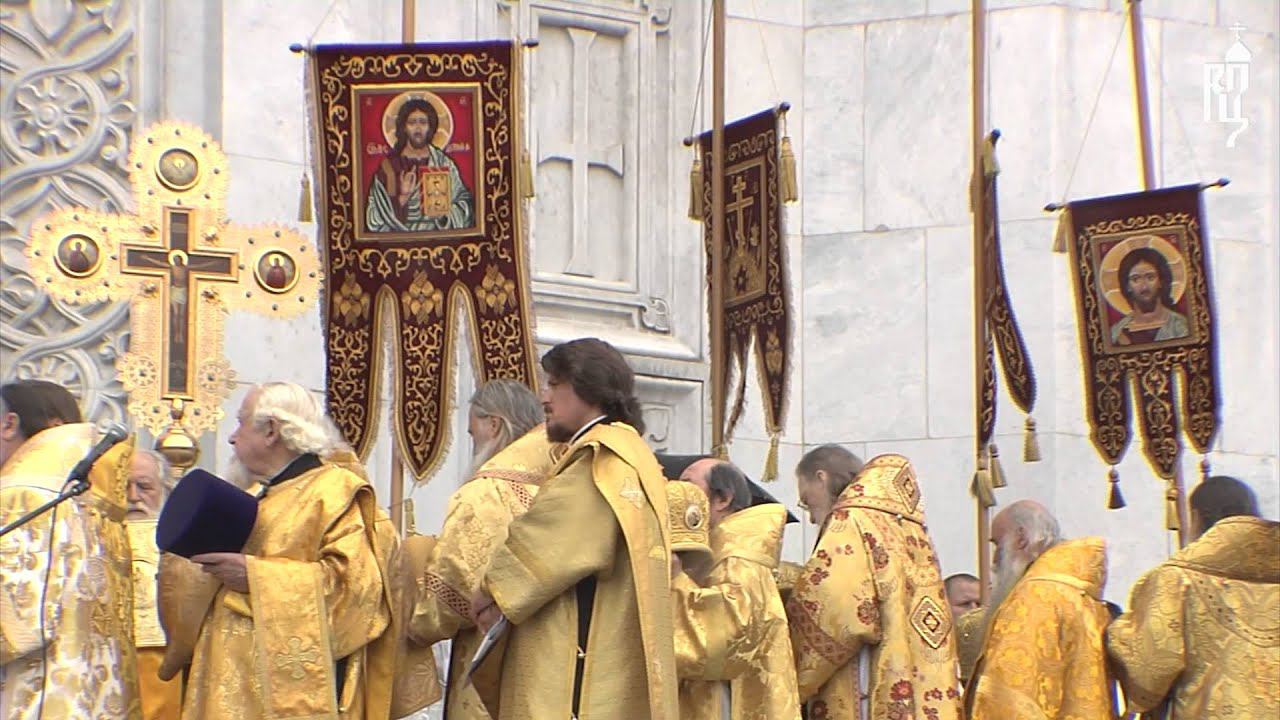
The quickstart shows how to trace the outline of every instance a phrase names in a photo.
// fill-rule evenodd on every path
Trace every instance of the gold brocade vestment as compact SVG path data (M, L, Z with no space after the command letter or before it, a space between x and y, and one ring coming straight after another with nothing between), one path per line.
M465 679L465 671L483 636L470 621L470 604L495 548L506 540L508 524L525 512L565 446L548 441L544 426L538 426L497 453L482 465L473 478L452 494L444 524L424 568L417 569L419 587L413 613L409 621L409 635L413 642L426 646L453 637L446 706L449 720L484 720L490 717L473 685Z
M127 474L133 443L124 442L109 450L90 470L91 490L38 517L0 540L0 568L4 573L0 591L0 717L10 720L69 718L140 719L132 625L132 588L129 547L123 524ZM8 523L54 498L61 490L71 469L98 441L92 424L70 424L42 430L22 444L0 469L0 522Z
M793 661L785 611L773 573L779 562L786 508L772 503L743 509L725 518L711 530L710 540L714 563L706 579L707 589L689 587L678 578L673 585L676 631L675 642L680 678L681 720L797 720L800 716ZM744 625L748 641L735 643L728 636ZM725 707L724 681L729 680L729 707ZM737 605L726 615L719 607L721 603Z
M159 622L156 600L159 553L155 538L157 522L154 518L141 520L126 520L125 524L130 546L133 567L134 635L138 667L138 685L143 720L180 720L182 694L180 677L161 681L158 673L164 657L164 634Z
M971 702L970 720L1108 720L1115 716L1102 636L1111 617L1101 598L1106 576L1106 549L1101 537L1065 541L1047 550L1034 561L998 608L992 610L995 614L975 669L967 702Z
M372 487L357 473L329 462L272 486L260 501L256 524L244 548L250 592L246 595L228 589L185 559L166 553L161 560L159 605L168 641L161 677L171 677L190 664L183 710L184 720L305 718L309 720L382 720L390 714L391 687L399 640L399 601L392 584L399 549L383 513L376 508Z
M579 720L676 720L678 712L670 601L670 541L665 480L655 457L635 430L623 423L594 425L572 444L546 480L529 510L510 524L506 542L495 551L483 585L512 625L502 661L497 702L482 688L481 695L500 719L567 719L571 715L579 650L578 590L582 582L593 577L595 586L584 655Z
M1205 534L1143 577L1132 590L1129 611L1112 623L1107 632L1107 649L1133 712L1152 710L1168 697L1171 701L1169 720L1189 720L1199 718L1231 718L1235 720L1273 720L1280 716L1280 523L1249 517L1230 517L1217 522Z
M860 705L864 693L873 720L953 720L962 717L952 621L934 548L927 530L918 486L909 460L899 455L882 455L870 460L837 499L824 530L786 605L801 701L808 701L811 720L864 718Z

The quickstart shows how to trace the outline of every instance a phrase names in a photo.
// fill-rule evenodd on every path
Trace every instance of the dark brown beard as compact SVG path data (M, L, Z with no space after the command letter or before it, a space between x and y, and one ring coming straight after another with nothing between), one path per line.
M572 438L577 430L570 430L558 423L549 420L546 424L546 431L548 440L554 443L568 443Z

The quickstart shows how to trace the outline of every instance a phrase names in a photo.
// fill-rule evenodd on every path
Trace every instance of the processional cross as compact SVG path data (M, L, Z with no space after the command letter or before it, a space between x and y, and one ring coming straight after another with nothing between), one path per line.
M36 222L27 250L33 277L54 296L71 303L130 300L130 349L117 363L118 376L129 395L129 412L139 424L158 434L175 422L194 437L217 426L234 374L223 354L223 317L229 309L242 309L280 317L296 315L310 307L323 278L313 241L294 230L268 225L249 227L230 224L224 216L228 177L226 157L213 139L195 126L169 122L154 125L136 139L130 158L130 178L137 208L136 215L106 213L82 208L62 208Z

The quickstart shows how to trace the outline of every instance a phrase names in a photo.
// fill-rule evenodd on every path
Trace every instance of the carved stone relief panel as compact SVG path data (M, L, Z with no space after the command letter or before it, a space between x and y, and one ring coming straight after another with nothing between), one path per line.
M537 0L518 4L502 3L503 15L518 25L522 37L539 41L527 64L528 136L538 190L530 220L534 265L534 294L541 340L582 335L585 327L629 349L630 353L691 361L702 357L701 264L697 225L686 220L688 157L680 141L687 130L696 85L701 3L672 4L629 0L586 2ZM672 313L674 307L689 308L681 316Z
M128 347L127 304L67 305L50 299L30 278L24 253L32 221L55 207L83 206L110 212L129 210L127 170L130 137L136 118L137 81L134 3L127 0L0 2L0 203L0 379L37 377L53 380L73 390L89 420L126 421L124 388L115 380L115 359Z
M642 414L646 427L644 437L656 452L695 453L703 451L702 436L697 421L701 416L704 399L702 382L639 374L636 379L637 395L641 400Z

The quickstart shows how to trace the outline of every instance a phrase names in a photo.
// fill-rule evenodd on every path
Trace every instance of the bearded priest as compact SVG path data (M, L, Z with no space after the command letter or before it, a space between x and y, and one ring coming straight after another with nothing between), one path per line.
M802 501L823 531L787 604L800 698L808 703L809 716L842 720L916 718L955 720L961 717L952 619L931 537L928 533L920 491L913 468L905 457L889 454L876 457L860 468L859 459L841 446L827 445L808 452L795 469Z
M1061 539L1057 520L1039 503L1023 499L1002 510L991 523L996 581L987 612L985 641L966 695L970 720L1073 720L1080 718L1107 720L1116 716L1102 637L1111 615L1101 598L1106 578L1106 549L1102 538Z
M543 415L539 401L525 385L510 379L496 379L483 384L470 399L469 424L474 447L473 460L478 466L472 477L451 496L442 529L422 568L417 572L420 587L408 627L410 640L424 647L452 637L445 711L450 720L487 720L490 716L471 682L465 676L468 662L480 645L481 635L472 623L470 603L495 548L505 541L508 525L530 508L541 485L565 446L550 441L542 425Z
M168 643L159 676L166 679L188 670L182 717L263 720L267 718L384 719L390 714L391 688L399 639L399 596L394 596L392 559L398 555L397 539L375 501L373 489L317 400L305 389L292 383L272 382L251 388L238 411L238 426L230 438L237 463L262 482L249 488L257 498L257 520L242 552L197 553L189 561L168 552L161 559L159 605Z
M549 439L569 445L527 512L511 523L505 543L497 548L472 606L476 624L486 631L504 617L510 622L505 657L490 656L489 662L501 662L498 697L481 695L499 720L532 718L631 719L675 720L679 714L669 594L671 543L665 482L660 466L640 435L643 430L632 371L618 350L598 339L580 339L554 346L541 360L547 377L542 397Z

